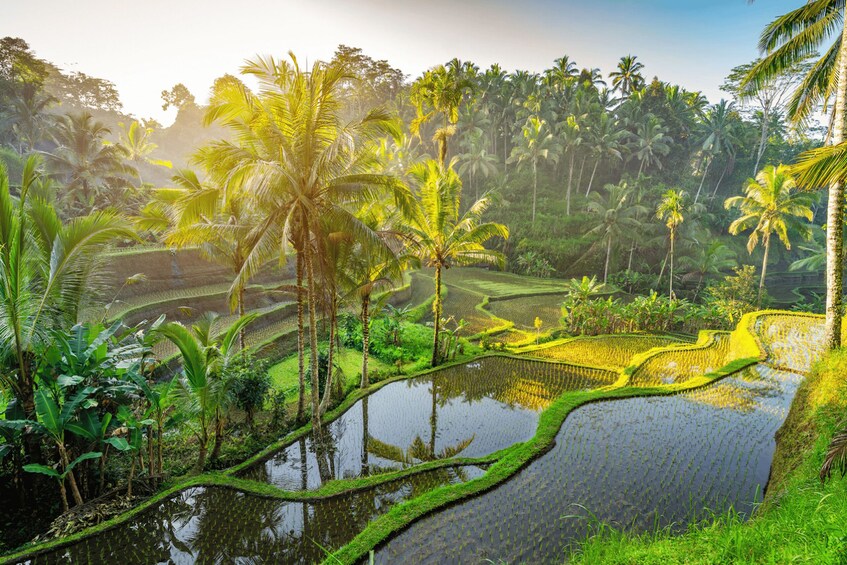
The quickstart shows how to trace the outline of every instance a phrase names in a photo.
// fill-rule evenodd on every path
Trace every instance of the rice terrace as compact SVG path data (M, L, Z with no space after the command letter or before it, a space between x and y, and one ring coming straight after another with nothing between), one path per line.
M847 139L847 5L837 0L642 2L405 2L294 0L215 6L182 0L158 8L82 1L45 10L20 2L3 7L0 23L0 517L0 564L174 563L423 564L847 563L847 362L844 296Z

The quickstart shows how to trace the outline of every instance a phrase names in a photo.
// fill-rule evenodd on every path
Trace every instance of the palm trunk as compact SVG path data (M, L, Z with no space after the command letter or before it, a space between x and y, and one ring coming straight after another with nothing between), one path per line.
M537 163L533 160L533 187L532 210L532 224L534 225L536 217L536 209L537 187Z
M756 154L756 158L753 173L753 178L758 173L760 162L766 147L769 127L768 124L768 117L769 113L766 106L763 110L763 119L761 135Z
M761 309L762 298L764 290L767 267L769 253L770 235L766 234L763 241L764 249L764 255L760 280L757 298L757 307Z
M595 177L596 171L599 164L600 159L598 158L595 162L590 179L588 187L586 193L586 197L588 196L592 187L593 181Z
M303 267L302 248L296 253L296 274L297 296L297 321L298 327L297 331L298 363L298 368L299 388L298 395L297 414L296 418L297 422L302 422L304 418L305 408L305 344L304 311L303 280Z
M574 166L575 153L573 150L571 153L570 160L568 178L567 192L566 197L566 215L570 216L571 201L572 185L572 181Z
M639 178L642 174L644 166L646 161L644 160L640 160L640 164L638 172L638 176Z
M215 461L219 458L224 434L224 419L221 413L216 414L214 425L215 431L212 453L211 454L211 460Z
M609 267L611 251L612 243L612 239L610 235L607 244L606 257L604 271L604 285L607 281Z
M729 162L728 160L723 169L720 177L719 178L715 188L712 194L712 198L716 198L715 197L721 185L723 179L726 173L729 166Z
M334 379L334 355L336 348L337 322L337 316L338 304L337 295L334 291L331 302L330 321L330 328L328 358L328 368L327 381L323 397L320 403L320 414L323 415L328 408L330 399L333 393Z
M361 388L366 388L369 386L368 367L368 359L369 355L368 351L369 347L369 310L370 296L366 295L362 297L361 310L362 331L363 345L363 359L362 363Z
M431 362L431 366L437 366L439 359L438 347L442 305L441 302L441 271L442 267L440 263L436 265L435 280L435 296L433 304L434 324L434 331L433 350Z
M706 167L705 168L697 191L695 196L694 203L697 203L705 180L708 172L709 167L711 164L711 159L707 159Z
M673 285L674 271L674 256L675 234L672 229L670 240L670 254L669 287L669 298L673 299L674 297Z
M828 197L827 224L831 229L827 229L826 253L827 257L826 278L827 290L825 332L825 342L828 349L838 348L841 344L841 324L843 292L843 218L844 188L842 184L836 183L829 186ZM844 18L838 63L839 68L832 140L832 144L836 145L844 141L845 115L847 108L847 17Z
M368 406L369 396L362 397L362 440L361 463L361 476L368 476L369 466L369 455L368 450L369 436L368 413Z
M317 299L315 287L315 281L314 264L310 245L306 244L305 261L308 289L309 319L310 359L310 364L312 377L311 390L312 420L313 430L320 431L321 427L319 408L319 386L320 378L319 371L316 303Z
M587 156L584 156L582 159L579 173L577 181L577 189L579 190L583 176L584 167Z
M245 313L244 306L244 296L245 292L243 287L238 289L237 306L239 317L243 317ZM245 331L243 327L239 330L239 343L241 353L245 352Z

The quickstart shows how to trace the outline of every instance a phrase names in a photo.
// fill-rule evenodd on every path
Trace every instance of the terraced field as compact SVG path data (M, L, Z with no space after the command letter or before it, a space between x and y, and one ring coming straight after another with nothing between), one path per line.
M529 348L524 353L528 356L568 363L584 365L608 367L615 370L621 370L629 365L633 357L654 348L683 343L679 339L663 336L653 336L613 335L611 336L583 337L569 339L559 343L555 342L538 348Z
M515 328L534 334L535 330L534 323L536 317L540 318L542 322L541 332L544 333L560 327L561 311L561 304L564 299L564 293L537 295L505 299L491 300L488 305L488 310L497 317L515 322Z

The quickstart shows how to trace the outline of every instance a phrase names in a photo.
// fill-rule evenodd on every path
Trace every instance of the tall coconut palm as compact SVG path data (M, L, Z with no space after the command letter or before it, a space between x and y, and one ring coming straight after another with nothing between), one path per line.
M596 192L591 195L587 208L590 212L599 215L599 221L593 229L589 230L588 235L600 236L600 240L605 246L605 257L603 283L607 282L609 273L611 256L614 245L621 240L624 234L638 228L638 222L634 217L644 210L640 205L632 205L629 201L631 190L625 182L619 185L607 185L605 193Z
M531 116L523 126L519 143L513 148L512 153L508 161L517 163L521 166L529 166L532 172L533 180L532 207L532 223L534 224L536 216L537 190L537 171L539 162L550 160L555 162L559 159L555 149L555 141L546 121L535 116Z
M616 70L610 73L609 76L612 80L612 86L615 91L619 91L623 97L628 97L633 91L642 89L644 85L644 79L641 73L644 67L642 63L637 61L637 56L627 55L620 59Z
M668 229L670 246L669 249L670 267L669 278L669 297L674 298L673 284L674 274L674 259L675 243L680 225L684 222L685 216L687 193L682 190L677 190L671 189L663 194L656 210L656 218L664 222Z
M172 168L172 162L165 160L151 158L151 153L159 147L151 141L153 129L149 127L144 127L138 121L133 120L128 127L123 123L119 123L119 141L117 147L119 151L124 157L129 162L138 170L142 165L152 165ZM139 171L138 178L143 185L143 179Z
M198 246L206 258L227 268L235 278L244 266L247 257L246 238L257 217L245 192L229 193L225 187L208 179L202 182L194 171L184 168L172 177L175 187L154 190L154 200L143 209L136 225L141 229L164 232L163 237L165 244L174 247ZM240 286L230 294L230 308L241 316L245 315L244 298L244 287ZM239 332L240 347L245 348L244 331Z
M468 147L468 151L458 156L460 164L458 171L460 175L468 175L471 187L477 201L479 198L479 188L476 180L478 174L486 178L497 173L499 160L497 155L488 152L483 139L481 135L474 135L469 138Z
M508 228L500 224L479 221L482 215L490 204L489 198L484 196L471 205L464 214L460 214L461 196L461 180L453 168L454 160L445 167L436 161L431 160L415 165L409 174L414 184L417 199L409 212L405 228L409 245L408 252L426 265L435 268L435 296L433 304L434 324L434 336L432 366L438 365L440 358L438 349L442 307L441 291L442 283L442 271L451 267L485 262L504 263L503 254L485 248L484 244L493 237L508 238Z
M783 165L776 167L769 165L760 171L754 179L749 179L745 187L745 195L732 197L725 201L725 209L738 208L742 215L730 224L729 231L733 236L750 229L747 245L747 251L751 254L761 239L764 254L758 294L758 301L760 306L764 289L771 238L774 233L786 248L790 250L789 229L807 239L811 237L811 227L798 219L803 218L810 222L813 217L811 206L815 200L811 193L798 192L796 182L789 168Z
M619 160L622 159L621 149L622 149L622 141L626 133L608 113L603 112L599 114L596 122L590 125L589 130L589 141L595 160L586 193L587 197L591 190L598 166L602 160L607 159L611 160L615 159Z
M741 87L754 89L766 85L776 77L817 53L823 54L810 68L792 95L788 108L790 120L800 122L814 113L822 104L826 107L835 98L831 108L830 139L833 146L845 141L845 120L847 116L847 18L845 14L845 3L841 0L815 0L806 3L786 14L779 17L767 26L760 37L759 46L764 56L751 70ZM826 281L827 289L825 335L826 347L833 349L840 346L843 291L843 231L839 229L827 230L827 258ZM843 222L844 184L834 182L829 187L826 225L841 226Z
M560 145L563 150L568 156L568 177L566 193L566 215L570 215L573 176L575 161L578 150L584 139L578 122L574 115L570 115L560 126L560 130L559 137L561 141Z
M411 132L419 137L422 125L437 118L440 114L443 118L443 125L437 128L432 140L437 143L439 150L439 160L444 166L447 155L448 139L455 134L457 123L459 119L459 110L464 100L466 95L473 92L473 82L469 79L453 65L447 66L441 65L427 71L417 80L412 85L410 92L410 100L416 109L417 115L410 125Z
M717 193L730 161L734 156L739 142L737 130L741 124L733 102L722 100L705 113L700 124L701 148L706 165L694 200L695 204L699 200L699 196L710 166L715 157L723 155L728 158L727 163L714 189L713 196Z
M647 114L638 122L635 133L630 135L631 140L629 144L630 155L639 161L638 177L652 165L661 170L662 166L661 157L666 156L670 153L672 138L667 135L668 130L662 123L660 119L652 114Z
M36 351L51 340L52 331L70 327L78 322L78 314L84 301L95 299L97 290L93 275L103 267L103 247L120 238L135 238L127 220L109 212L97 212L62 223L53 206L38 198L31 197L30 190L40 181L39 159L31 156L25 163L19 196L13 200L5 167L0 162L0 343L1 377L3 387L12 391L23 407L26 417L32 419L35 414L34 392L35 388Z
M52 176L64 185L65 191L63 199L70 208L77 212L87 212L108 207L110 192L118 191L127 186L131 178L137 177L137 171L124 161L122 153L117 146L104 143L104 137L111 132L104 124L95 120L90 113L84 112L64 115L58 119L52 133L57 147L50 153L46 155L46 164Z
M220 122L234 133L233 140L216 141L200 152L199 160L212 168L227 171L227 182L234 192L246 191L255 205L259 220L245 237L246 260L233 284L232 294L236 294L265 262L275 257L284 262L287 251L293 247L297 261L298 319L298 351L301 387L303 393L305 339L304 308L307 301L311 375L318 375L317 301L320 294L316 288L320 257L315 255L324 247L325 225L363 242L379 240L377 236L354 215L354 206L389 194L402 207L406 202L404 188L392 177L378 173L377 141L387 135L400 137L396 121L384 110L374 109L358 120L342 121L339 91L346 76L344 69L317 61L309 70L301 68L295 56L291 53L289 62L263 57L246 64L241 73L256 76L261 89L256 95L236 80L222 87L211 102L206 117L207 122ZM318 386L312 386L312 425L320 429ZM301 400L297 415L303 417Z

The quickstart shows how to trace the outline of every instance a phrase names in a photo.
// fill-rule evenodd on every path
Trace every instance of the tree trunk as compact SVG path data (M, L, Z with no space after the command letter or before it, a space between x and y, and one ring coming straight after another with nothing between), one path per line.
M243 317L245 313L244 306L244 296L245 292L243 287L238 290L237 306L239 317ZM239 343L241 353L245 352L245 329L242 327L239 331Z
M531 221L534 226L536 216L536 209L537 187L537 163L533 160L533 187L532 210L532 219Z
M64 479L57 480L60 491L60 495L63 509L63 513L69 511L69 505L67 497L67 493L66 488L64 484Z
M569 167L568 180L566 198L566 215L570 215L571 202L572 184L572 180L574 167L575 151L571 152Z
M607 244L606 257L604 271L604 285L607 281L609 267L611 251L612 243L612 239L610 235Z
M753 173L754 178L758 172L760 162L766 148L768 133L768 115L769 113L766 107L763 107L763 119L762 128L759 145L758 146L754 168Z
M369 435L368 412L368 406L369 396L364 396L361 401L362 405L362 441L361 464L361 476L367 476L369 471L369 455L368 451Z
M215 433L211 458L212 461L216 461L219 457L223 439L224 431L224 419L221 414L216 415L214 425L215 429Z
M595 177L596 171L599 164L600 159L598 158L595 162L590 179L588 187L586 193L586 197L588 196L592 187L593 181Z
M825 332L825 344L828 349L838 348L841 344L841 325L843 290L843 220L844 186L836 182L829 187L828 196L827 225L831 228L827 230L826 253L827 257L826 280L827 290ZM836 145L844 141L845 115L847 108L847 17L844 18L838 63L839 68L832 140L832 144Z
M670 239L670 259L669 282L669 298L673 299L674 297L673 285L674 271L674 254L675 234L672 228Z
M434 324L434 331L433 350L431 362L431 366L436 367L439 361L439 354L438 350L441 315L442 306L441 301L441 272L442 266L439 262L436 266L435 279L435 296L433 304Z
M643 170L646 160L640 160L640 164L638 172L639 179L642 174Z
M764 249L764 255L760 280L757 299L757 307L761 309L763 290L764 292L765 281L769 254L770 234L766 234L763 241Z
M720 177L719 178L715 188L712 194L712 198L716 198L715 197L721 185L723 179L726 173L729 166L729 162L728 160L723 169Z
M581 181L582 181L585 162L587 158L587 156L583 156L577 181L577 189L579 190L581 186Z
M298 374L299 382L297 412L296 419L298 423L304 421L305 411L305 344L304 311L303 278L303 250L301 249L296 252L296 274L297 296L297 321L298 327L297 331L298 363Z
M697 203L705 180L708 172L709 167L711 164L711 159L707 159L706 167L705 168L695 196L694 203Z
M330 317L330 333L329 338L327 383L326 384L323 397L320 403L320 415L322 416L328 408L333 393L334 377L334 355L336 348L337 322L337 315L338 305L337 294L333 291L332 295Z
M321 427L319 408L319 386L320 378L319 371L317 325L317 317L316 308L317 296L315 288L315 280L314 263L310 246L307 243L305 255L306 270L308 289L309 319L310 359L310 363L312 378L311 388L312 422L313 430L320 431Z
M366 295L362 297L361 310L362 331L363 345L363 356L361 382L360 387L364 389L369 386L368 367L368 359L369 355L368 351L369 347L369 310L370 296Z
M199 448L198 454L198 458L195 469L195 473L202 473L204 468L208 449L208 438L204 437L201 437L201 444Z
M67 471L67 477L73 499L74 499L75 505L80 506L83 502L83 500L77 485L73 471ZM62 467L65 471L70 463L70 461L67 452L63 444L58 444L59 452L62 463Z

